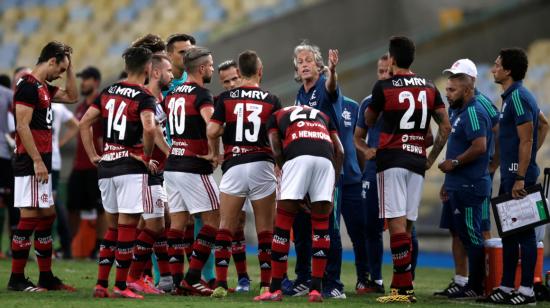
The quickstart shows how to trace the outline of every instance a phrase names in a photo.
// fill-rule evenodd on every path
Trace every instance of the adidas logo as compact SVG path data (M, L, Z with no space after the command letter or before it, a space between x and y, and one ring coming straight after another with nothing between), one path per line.
M456 215L460 214L460 212L458 208L456 210L455 208L454 214Z
M108 259L104 259L98 262L100 263L97 264L102 265L110 265L111 263L112 262Z
M44 255L37 250L35 250L35 253L37 257L44 257Z
M118 269L118 267L122 267L121 266L118 262L116 259L114 264Z
M268 263L265 263L265 262L261 264L260 267L262 269L270 269L271 267L272 266Z
M225 260L221 260L221 261L217 263L217 265L222 266L228 266L228 262Z
M288 255L286 255L281 257L277 260L280 261L287 261L288 259Z
M313 256L318 257L326 257L325 253L321 250L319 251L314 254L313 255Z

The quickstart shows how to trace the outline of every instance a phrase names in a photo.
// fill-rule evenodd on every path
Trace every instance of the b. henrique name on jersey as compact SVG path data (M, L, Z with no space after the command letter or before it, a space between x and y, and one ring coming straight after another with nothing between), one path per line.
M98 166L98 178L108 178L121 175L130 174L143 174L148 172L144 164L132 158L129 154L141 155L143 151L142 136L143 138L143 128L140 116L141 112L148 111L155 112L156 99L147 89L140 85L123 81L114 84L103 90L91 107L100 109L103 128L104 148L101 160Z
M332 161L334 156L334 149L330 133L337 133L336 127L327 115L317 109L306 106L291 106L282 109L273 114L268 123L268 131L278 131L282 140L284 161L287 161L302 155L309 155L327 158Z
M199 174L212 174L213 168L209 161L196 156L208 154L208 142L206 134L206 124L200 113L201 109L207 107L213 107L213 97L208 89L204 88L193 82L187 82L176 87L166 95L163 104L168 117L167 123L172 142L172 147L171 152L166 162L165 171L175 171Z
M382 123L379 139L379 147L377 153L377 172L396 167L404 168L421 175L425 174L426 154L425 140L431 117L434 111L439 108L445 108L439 92L431 81L413 74L396 75L389 79L377 81L372 92L372 101L367 108L382 114L380 119Z
M211 121L225 126L224 132L222 138L224 146L224 161L222 165L222 171L225 172L231 167L236 165L258 161L273 161L273 157L268 138L266 125L270 117L273 113L281 108L280 100L274 95L257 87L240 87L222 93L217 99L215 111L212 117Z

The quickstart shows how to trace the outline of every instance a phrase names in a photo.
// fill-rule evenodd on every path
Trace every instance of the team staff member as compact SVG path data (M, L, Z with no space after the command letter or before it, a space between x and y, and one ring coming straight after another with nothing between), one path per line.
M389 44L392 78L376 82L372 92L372 102L369 106L365 116L367 125L371 127L375 125L380 113L382 123L379 146L376 155L378 190L381 217L387 219L390 236L390 243L394 268L390 294L376 299L380 302L416 302L412 282L411 232L414 222L417 218L425 171L431 166L445 145L450 130L450 126L444 104L439 93L432 82L413 73L409 68L414 60L415 48L414 43L406 37L392 37ZM426 159L426 142L430 119L433 115L439 127L438 134L434 142L433 149ZM405 103L406 109L401 107Z
M521 83L524 78L528 68L528 59L524 50L517 48L507 48L501 50L493 65L492 72L496 83L500 84L503 90L502 98L503 102L501 113L499 135L501 181L499 194L511 193L512 197L518 199L522 198L527 194L524 188L535 184L539 173L539 169L536 162L538 143L545 141L538 139L538 126L540 110L534 97ZM534 229L529 229L503 238L503 273L501 283L484 301L494 303L501 303L510 305L531 304L536 303L533 287L534 272L537 256L537 249ZM520 251L521 249L521 282L518 290L514 290L515 273Z
M490 194L491 181L488 169L490 158L490 153L489 149L493 138L491 120L485 109L475 97L474 84L474 79L468 75L460 73L451 75L448 80L446 88L446 95L450 106L449 111L452 130L448 140L445 160L438 165L439 169L446 174L441 193L447 197L451 210L454 230L462 243L467 253L469 274L468 283L458 291L449 295L450 298L459 298L478 297L483 293L484 263L484 251L481 225L483 204Z
M20 220L12 240L12 271L7 289L15 291L67 290L74 291L72 287L63 284L60 279L54 276L51 270L52 242L51 229L56 217L52 189L52 116L51 101L70 103L75 103L77 99L76 81L71 62L72 48L60 42L52 41L45 45L41 51L37 64L30 74L23 75L17 82L14 97L14 102L16 130L16 147L13 168L15 178L14 201L14 206L20 209ZM25 276L24 271L31 245L30 237L34 232L34 246L40 273L37 287ZM59 78L66 72L65 91L49 84Z

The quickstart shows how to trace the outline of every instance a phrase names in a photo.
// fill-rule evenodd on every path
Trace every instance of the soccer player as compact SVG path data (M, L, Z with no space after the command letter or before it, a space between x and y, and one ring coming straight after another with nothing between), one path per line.
M203 86L211 81L214 68L211 53L208 49L196 47L185 53L185 69L188 75L188 80L183 84L173 89L165 98L163 103L168 117L167 125L172 138L172 148L166 163L164 174L171 220L171 227L167 235L169 243L169 256L171 261L173 257L175 261L170 263L177 294L203 295L210 295L213 291L200 283L201 271L211 252L219 224L219 213L218 188L212 176L213 168L217 160L215 156L211 162L203 157L211 157L219 149L209 147L206 132L206 125L214 112L213 98L208 89ZM194 214L200 214L204 224L199 233L193 245L193 251L185 279L182 280L183 266L183 255L182 238L189 216Z
M262 63L256 52L248 50L238 55L239 71L242 77L241 86L222 93L217 101L215 112L208 126L208 136L213 148L219 144L219 137L223 135L224 159L222 167L223 175L220 185L221 196L220 225L216 238L215 247L217 286L212 296L224 298L227 294L227 273L232 243L246 198L250 198L254 211L258 243L258 256L260 268L260 288L268 288L271 278L271 246L275 208L275 197L276 181L273 158L267 134L266 124L272 114L282 107L278 98L259 87L263 72Z
M358 233L359 239L356 241L365 243L364 252L360 251L355 253L356 261L356 266L361 265L360 271L358 270L358 280L356 286L357 293L361 294L374 292L379 293L384 293L382 274L383 243L382 236L384 225L384 219L379 218L379 207L377 191L376 172L376 167L375 158L378 145L381 123L379 120L375 126L368 130L368 140L367 138L367 127L365 123L365 112L372 101L372 96L370 95L363 100L358 111L357 122L354 134L354 142L356 146L359 159L359 163L363 170L362 185L362 203L359 209L363 209L365 218L363 227L360 223L360 217L358 214L355 223L360 225L357 228L361 228L364 232ZM390 64L388 55L384 54L377 62L377 74L378 80L384 80L390 78L389 69ZM359 275L363 275L371 277L363 277Z
M246 220L246 211L252 212L252 207L249 199L247 198L239 218L237 229L233 234L233 238L231 250L238 278L237 286L235 289L236 292L248 292L250 289L250 279L247 271L246 250L246 244L244 231ZM218 73L221 83L225 90L231 90L241 85L242 80L238 70L238 64L233 60L227 60L218 65Z
M322 55L318 47L304 42L295 47L293 62L295 70L295 80L302 83L296 98L295 105L308 106L324 112L331 120L338 131L339 129L340 116L342 112L342 96L338 87L336 69L339 59L337 50L329 50L328 67L324 67ZM340 216L341 176L337 179L333 211L335 213L329 217L331 244L323 293L325 297L345 299L344 286L340 279L341 261L342 251L339 226ZM301 211L296 217L293 228L297 260L295 270L297 277L292 286L285 290L285 295L299 296L307 294L309 290L311 256L310 217L306 211Z
M334 185L342 166L343 160L343 150L335 127L328 116L316 109L305 106L291 106L276 112L271 118L268 125L270 142L277 165L281 168L280 192L277 203L277 212L272 247L272 258L273 276L270 289L254 299L256 301L282 301L281 283L287 268L288 253L290 245L290 230L301 203L307 194L311 211L312 241L312 277L309 295L309 301L314 302L322 301L321 291L323 278L327 261L331 238L329 232L329 217L331 213Z
M185 69L184 57L185 51L192 47L196 44L196 39L192 36L187 34L177 33L169 36L166 41L166 48L167 54L171 61L172 65L172 70L174 77L170 85L168 90L163 91L163 95L166 96L167 92L172 90L176 87L186 82L188 77L187 73Z
M447 82L446 92L452 129L448 140L445 160L438 165L439 169L446 174L444 183L441 191L447 200L450 208L453 230L459 238L467 254L469 274L468 282L457 291L449 294L448 298L470 298L479 296L483 293L484 265L484 252L483 237L481 227L483 204L490 194L491 188L491 180L488 169L490 158L490 146L493 140L491 119L485 108L475 95L474 85L475 79L467 74L457 73L450 76Z
M155 115L156 128L155 137L155 145L151 158L158 162L157 171L149 174L148 181L147 197L152 207L148 213L143 212L138 231L139 231L133 253L134 257L131 263L127 283L129 288L136 292L142 292L148 294L159 294L165 291L171 291L173 282L168 263L168 258L164 217L166 212L167 202L166 192L163 183L164 179L162 173L166 159L169 154L170 149L165 139L163 127L165 126L166 117L162 105L162 89L167 88L173 77L169 58L160 51L152 56L152 64L148 83L146 87L157 100ZM144 270L150 261L153 249L158 260L160 277L158 289L149 280L151 276L144 274Z
M113 263L116 264L116 278L112 296L139 299L144 298L129 289L126 282L132 257L132 251L136 237L136 227L143 212L150 212L152 208L148 192L148 169L155 170L155 164L151 159L155 134L155 122L154 115L156 103L155 98L143 85L150 72L152 53L148 49L130 47L124 53L125 69L128 73L128 79L117 82L103 90L92 106L87 111L80 123L80 131L83 144L91 162L98 165L98 181L108 224L108 228L99 252L99 267L97 284L94 289L94 297L109 297L108 286L109 273ZM104 150L101 158L96 152L90 127L98 119L102 119L103 129ZM135 160L134 155L141 156L141 161Z
M507 48L500 50L492 68L492 72L495 82L501 85L503 92L502 96L503 102L499 125L500 170L501 180L499 194L510 193L513 198L520 199L526 195L525 187L535 184L539 173L539 169L536 162L538 143L545 141L538 138L539 108L533 95L523 86L522 81L528 68L528 60L525 51L518 48ZM500 286L494 289L484 301L492 303L498 303L512 305L535 304L536 300L533 289L534 272L537 256L537 247L534 229L528 229L503 238L503 273ZM514 289L515 274L520 250L521 252L521 280L519 290Z
M78 231L80 224L80 210L95 210L97 214L96 225L96 231L97 237L96 246L91 255L95 258L106 230L106 222L97 180L97 168L89 159L84 148L80 134L77 134L77 145L73 165L73 169L69 177L67 191L67 207L69 214L69 221L72 237L74 237ZM100 91L101 73L96 67L89 66L76 75L81 78L80 93L83 98L82 102L75 108L75 117L79 122L99 95ZM94 145L100 155L103 148L103 131L102 124L98 121L92 126Z
M389 54L393 78L378 81L373 87L371 103L368 107L365 115L366 125L373 127L381 113L380 143L376 153L377 176L381 218L386 218L390 234L390 244L394 268L390 294L376 299L380 302L417 302L412 285L411 262L411 230L417 217L425 170L430 168L444 146L450 131L450 125L444 104L439 93L431 81L416 75L409 69L414 59L415 48L414 43L406 37L391 37L389 44ZM432 115L440 127L431 152L426 159L426 137Z
M12 270L8 286L8 290L33 292L48 290L62 290L75 291L72 287L65 285L51 272L52 243L51 228L56 216L53 197L51 169L52 159L52 116L51 101L70 103L76 102L77 94L75 77L71 63L72 47L56 41L51 41L42 48L37 64L30 74L23 75L17 82L13 100L16 126L16 148L13 162L15 179L14 206L20 209L20 219L12 240ZM24 271L31 245L30 237L34 232L34 245L40 274L37 287L25 276ZM65 90L53 86L48 83L61 77L66 72Z
M453 224L453 216L452 207L448 199L448 195L444 192L444 188L442 185L441 195L443 204L440 224L440 228L449 229L452 237L452 250L455 267L455 275L448 286L444 290L433 293L434 295L451 296L455 293L461 293L468 282L468 266L467 253ZM489 98L481 93L477 88L474 88L474 93L478 102L485 110L491 119L492 133L493 138L490 138L491 142L488 146L487 150L489 154L489 173L492 179L496 167L493 167L498 159L494 160L493 156L495 153L495 139L498 134L498 129L499 113L497 107L493 105ZM477 69L474 63L468 59L459 59L453 63L451 67L442 72L452 74L465 74L474 80L477 78ZM482 205L481 216L481 229L484 239L490 238L490 201L491 191Z

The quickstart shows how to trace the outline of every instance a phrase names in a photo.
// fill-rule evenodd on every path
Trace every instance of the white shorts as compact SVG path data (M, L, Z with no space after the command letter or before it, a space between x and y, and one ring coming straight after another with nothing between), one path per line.
M409 221L416 221L423 188L424 178L420 175L404 168L391 168L377 173L377 177L379 205L379 218L393 218L406 216Z
M281 179L279 200L302 200L308 193L311 202L326 201L332 202L335 182L335 171L331 161L327 158L307 155L302 155L285 162L282 168L282 175Z
M253 213L253 210L251 202L249 198L247 198L244 203L242 210L242 212L251 213Z
M16 176L14 179L14 207L19 208L49 208L54 204L52 188L52 178L51 174L48 174L48 183L44 184L39 183L35 176Z
M165 171L164 174L165 187L167 192L169 209L170 213L186 211L192 214L210 211L219 209L219 192L218 187L212 175L205 175L190 173L169 171Z
M148 185L148 174L127 174L108 178L103 178L98 180L99 187L101 194L103 206L106 212L112 214L120 213L127 214L138 214L143 213L145 208L149 208Z
M231 167L222 177L219 189L222 192L229 195L241 197L246 197L252 201L262 199L274 193L276 188L276 179L274 171L274 165L272 162L264 161L258 161L238 165Z
M167 195L165 190L162 185L154 185L152 186L148 186L147 191L148 189L147 195L148 199L145 204L146 206L142 215L143 219L145 220L164 217L165 212L165 208L164 206L167 201Z

